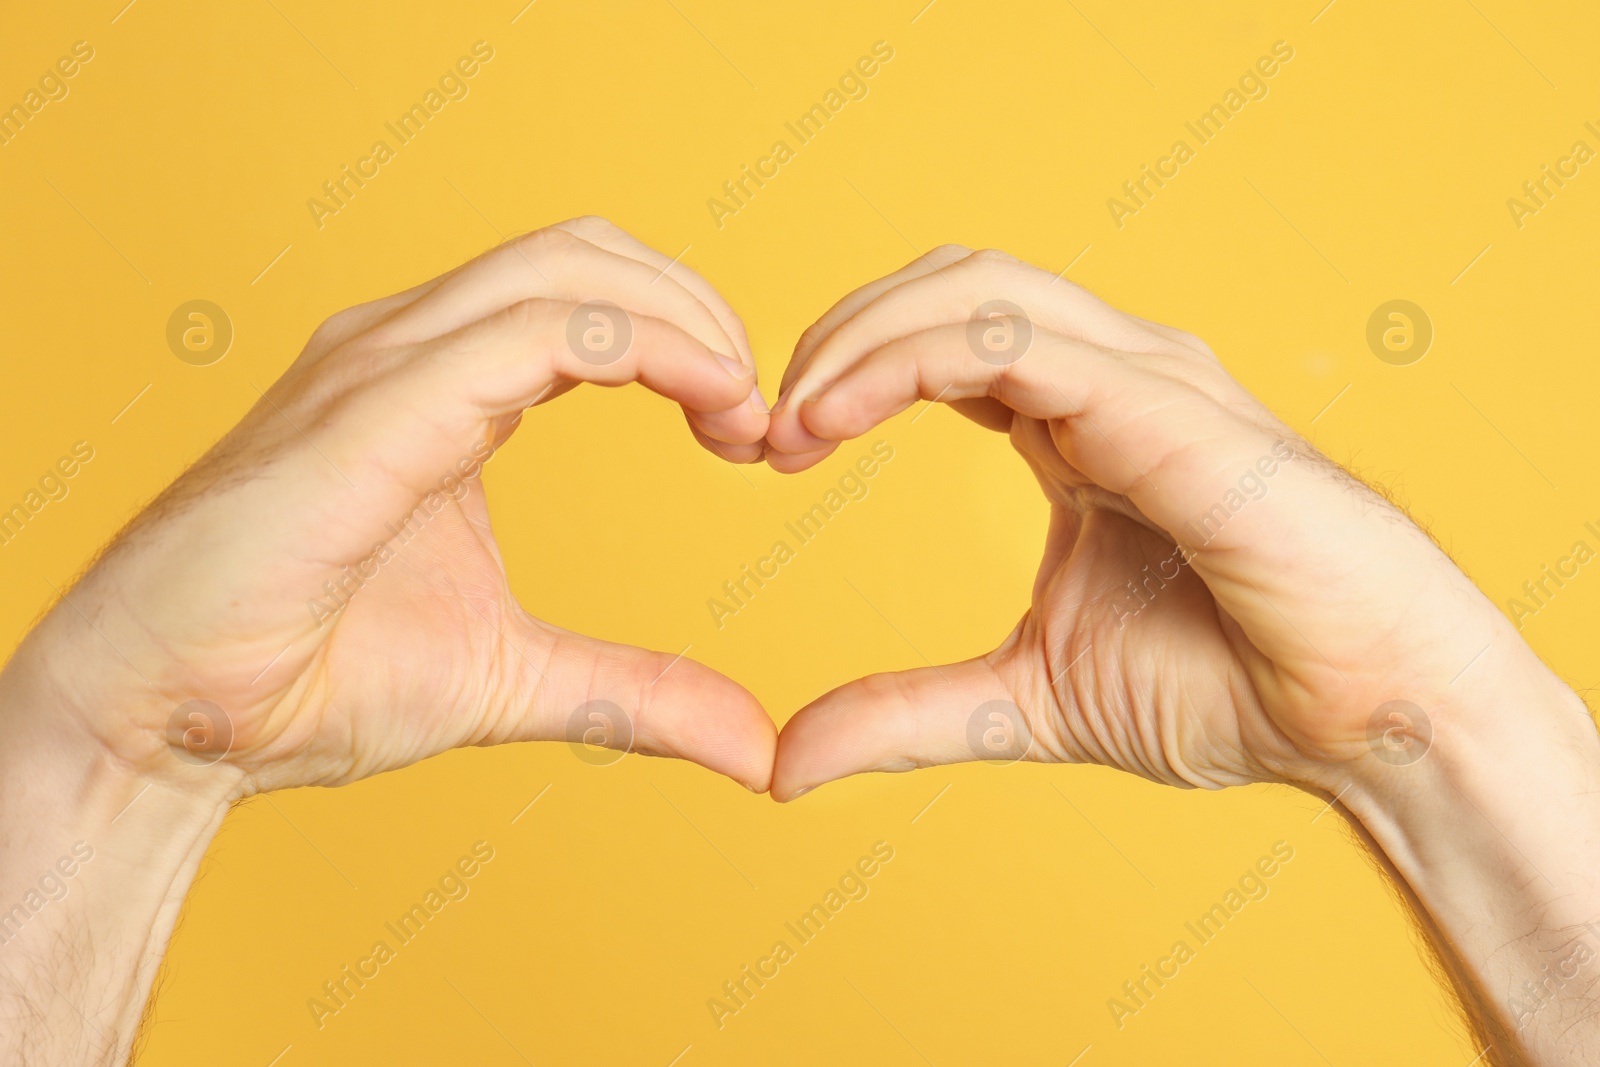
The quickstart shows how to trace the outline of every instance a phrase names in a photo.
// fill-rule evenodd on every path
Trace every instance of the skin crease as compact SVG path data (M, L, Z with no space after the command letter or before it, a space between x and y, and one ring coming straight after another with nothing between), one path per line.
M336 314L238 425L122 532L25 640L0 674L0 900L18 900L75 836L95 844L68 897L33 916L0 957L0 996L14 1007L0 1031L2 1061L126 1063L159 961L197 866L231 801L263 790L350 782L460 746L578 738L575 709L609 700L625 719L611 743L692 760L781 801L847 775L992 757L968 742L975 714L995 700L1015 705L1029 760L1099 763L1180 787L1288 781L1342 806L1401 883L1496 1063L1590 1063L1600 1039L1592 996L1567 991L1528 1023L1504 1001L1600 914L1600 747L1587 711L1442 551L1402 513L1327 460L1243 389L1197 338L1114 310L1078 287L1002 254L945 246L846 297L801 338L770 414L755 386L754 358L739 318L704 279L602 220L585 217L533 232L412 290ZM478 469L530 410L585 382L616 386L633 380L680 404L698 441L725 459L801 471L921 399L942 402L1012 441L1051 504L1051 526L1028 613L995 651L964 663L859 679L801 708L781 731L742 686L695 662L564 631L530 615L509 591ZM1425 758L1400 767L1377 757L1371 716L1396 698L1425 709L1433 727ZM568 332L598 300L622 309L634 339L616 358L580 359ZM232 726L229 744L197 747L173 710L193 699L220 705ZM378 551L380 562L339 612L320 619L307 605ZM1003 297L1027 317L970 322L979 306ZM980 351L973 336L996 327L1029 343ZM1137 613L1127 582L1164 567ZM402 544L391 528L415 514L420 532ZM1223 519L1205 536L1193 525L1220 506Z
M100 669L51 672L65 705L83 716L72 725L139 773L183 778L186 768L171 766L168 717L184 700L205 699L227 710L234 736L222 770L236 773L238 794L291 785L345 783L458 746L568 737L568 714L588 700L611 700L632 719L636 750L692 758L760 792L767 788L776 728L747 690L695 663L571 634L526 614L509 591L480 479L443 480L509 437L527 405L548 402L583 380L616 385L637 378L683 405L692 425L722 451L758 456L767 416L753 405L754 365L739 319L701 279L639 243L600 219L579 219L526 236L421 287L339 314L318 330L300 358L234 430L128 528L16 655L18 665L49 657L91 618L110 644ZM606 298L630 312L635 344L616 364L592 367L565 350L573 303ZM419 529L335 617L319 620L307 605L348 567L358 567L421 502Z
M773 793L779 800L855 770L910 768L973 758L966 741L970 713L989 700L1018 704L1033 738L1031 760L1104 763L1167 784L1215 788L1258 781L1296 781L1338 790L1341 764L1367 756L1367 722L1378 705L1398 698L1435 708L1453 679L1489 641L1521 646L1511 626L1426 535L1383 499L1333 465L1233 381L1203 342L1121 313L1068 283L1002 255L947 246L848 297L801 341L769 432L770 462L781 469L805 467L919 399L943 398L991 429L1007 432L1052 506L1051 527L1028 614L995 653L966 663L868 679L831 693L801 711L783 731ZM999 292L1022 298L1032 322L1032 344L1016 362L995 366L973 358L965 323L979 303ZM1232 491L1247 502L1202 544L1198 520ZM1148 567L1162 578L1144 587L1148 608L1127 588ZM1263 487L1259 501L1239 489L1247 474ZM1461 620L1444 635L1427 622L1439 616ZM1180 540L1192 555L1187 566L1169 563Z
M1600 1063L1600 1011L1589 979L1543 1001L1519 1001L1592 934L1600 911L1600 746L1587 708L1523 643L1509 622L1410 518L1323 456L1231 379L1206 345L1191 335L1119 312L1079 288L1001 253L946 245L845 297L800 339L773 410L766 459L778 471L802 471L919 400L941 402L1008 438L1035 474L1053 515L1029 611L994 652L962 663L873 676L843 685L801 709L782 729L771 791L781 801L859 771L892 771L992 757L1103 764L1170 785L1213 788L1256 782L1292 782L1346 811L1410 905L1466 1010L1484 1064ZM1002 316L1012 342L983 358L979 308L999 297L1022 309ZM996 701L1019 721L999 754L973 742ZM1394 699L1422 708L1432 730L1380 720L1374 714ZM1409 748L1397 764L1377 757L1387 742ZM1126 583L1144 581L1144 607Z

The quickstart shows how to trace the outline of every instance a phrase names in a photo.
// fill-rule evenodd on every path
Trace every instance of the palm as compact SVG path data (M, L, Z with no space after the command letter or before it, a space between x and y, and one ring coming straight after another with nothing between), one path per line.
M489 718L510 699L508 684L522 677L507 661L521 662L513 636L528 637L534 625L511 598L488 522L482 484L474 481L461 501L444 498L444 508L415 527L415 535L387 543L392 554L355 589L335 596L307 574L319 546L316 538L277 567L261 567L259 545L228 556L201 595L188 595L179 610L151 610L140 644L162 649L164 663L153 673L168 688L197 693L223 713L215 729L180 736L192 762L209 763L225 758L266 789L289 784L335 784L403 765L459 744L482 740L494 724ZM324 522L341 509L311 521Z
M335 785L409 763L460 744L482 740L494 728L493 716L507 694L498 688L520 675L520 650L512 637L523 632L526 617L510 594L489 524L480 485L462 502L451 501L407 543L391 543L396 555L352 597L309 670L318 679L289 717L282 735L263 754L270 758L282 751L296 753L297 779Z
M773 412L769 457L779 470L801 470L920 400L946 403L987 428L1008 433L1054 507L1052 528L1028 615L998 651L974 660L859 679L816 699L786 724L774 791L784 797L851 773L1020 754L1020 726L1031 728L1035 758L1107 763L1160 781L1212 786L1259 780L1336 783L1344 762L1368 755L1375 727L1395 700L1435 707L1505 630L1503 620L1439 550L1396 509L1341 470L1247 392L1197 337L1117 311L1084 291L999 253L946 246L850 294L806 332L785 381L788 406ZM1461 619L1441 635L1437 618Z
M1255 672L1271 669L1170 539L1155 528L1126 497L1105 493L1074 468L1055 446L1047 424L1018 416L1011 435L1052 503L1052 524L1029 610L1015 644L1028 688L1045 712L1035 727L1038 757L1107 764L1169 784L1215 787L1256 781L1267 775L1262 760L1277 766L1292 755L1252 684Z

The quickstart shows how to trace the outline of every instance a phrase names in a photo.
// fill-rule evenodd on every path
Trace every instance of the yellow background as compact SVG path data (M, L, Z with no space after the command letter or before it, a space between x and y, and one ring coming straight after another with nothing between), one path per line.
M436 275L508 235L578 214L601 213L709 276L748 321L769 397L798 333L843 292L944 241L1000 247L1087 285L1123 308L1195 331L1272 407L1334 457L1393 487L1499 604L1600 519L1589 439L1597 383L1592 322L1600 164L1591 164L1520 230L1505 202L1600 120L1593 5L1479 0L1166 3L831 0L791 5L720 0L379 2L72 0L0 12L0 102L9 105L80 38L96 56L0 155L0 499L9 507L80 438L96 459L1 554L0 639L8 649L98 545L240 416L329 313ZM691 766L634 757L596 769L559 744L454 754L350 788L259 797L232 813L210 853L172 946L142 1064L893 1064L1466 1064L1475 1053L1420 958L1404 917L1335 816L1287 788L1183 794L1099 769L971 766L848 780L783 808ZM534 613L573 629L693 655L743 681L781 722L809 698L857 674L978 654L1002 638L1023 609L1045 527L1041 499L1005 442L940 409L883 427L896 459L748 608L717 631L704 604L868 447L859 441L801 478L720 464L693 444L669 406L632 389L579 392L534 415L486 474L514 586ZM896 850L870 889L720 1031L705 1004L879 839ZM305 1003L479 839L497 854L455 902L319 1032ZM1271 887L1121 1030L1105 1004L1279 839L1296 850ZM705 204L880 39L896 49L869 89L720 230ZM318 230L305 203L480 39L496 57L344 210ZM1120 230L1105 203L1281 39L1296 52L1255 101ZM1525 635L1574 686L1591 683L1600 579L1585 573L1525 627ZM199 297L224 306L238 333L225 360L200 369L174 359L163 337L173 307ZM1431 352L1406 368L1382 364L1365 345L1368 314L1394 297L1425 307L1437 331Z

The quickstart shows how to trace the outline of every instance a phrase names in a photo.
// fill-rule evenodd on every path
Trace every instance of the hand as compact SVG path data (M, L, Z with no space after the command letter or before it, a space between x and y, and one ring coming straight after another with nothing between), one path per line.
M1002 254L945 246L840 300L800 341L772 414L768 459L779 470L800 470L919 400L942 400L983 426L1009 434L1053 507L1051 525L1029 612L996 651L960 664L869 677L841 687L800 710L781 733L772 794L781 801L844 775L990 758L1099 763L1175 785L1206 787L1283 780L1337 793L1350 767L1370 765L1374 744L1425 746L1425 729L1375 712L1398 699L1437 715L1463 671L1519 671L1553 682L1498 612L1425 534L1389 503L1324 458L1234 381L1204 344L1188 334L1119 312L1080 288ZM1010 300L1014 315L972 322L981 305Z
M416 289L339 313L318 329L302 355L237 426L126 530L18 651L7 682L55 710L44 729L140 775L179 788L220 783L229 797L278 787L349 782L462 745L573 738L595 725L638 751L687 757L759 791L768 787L776 730L748 691L701 665L560 630L524 612L508 588L478 471L528 409L585 382L614 386L636 381L682 405L698 438L728 459L757 460L767 423L743 326L717 293L697 275L598 219L578 219L522 237ZM568 719L588 701L612 701L630 723ZM582 309L590 301L608 301L621 311Z

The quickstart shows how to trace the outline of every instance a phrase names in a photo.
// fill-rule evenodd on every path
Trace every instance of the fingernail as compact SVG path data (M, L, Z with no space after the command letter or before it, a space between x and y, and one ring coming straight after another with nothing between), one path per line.
M759 389L753 389L749 401L753 409L760 414L769 414L770 410L760 392Z
M717 353L712 353L730 375L737 379L745 379L753 376L753 372L747 365L736 359Z
M771 414L777 414L782 411L788 402L792 388L791 387L782 391L778 399L771 409Z
M810 792L815 787L803 787L794 792L786 799L785 803L793 801Z

